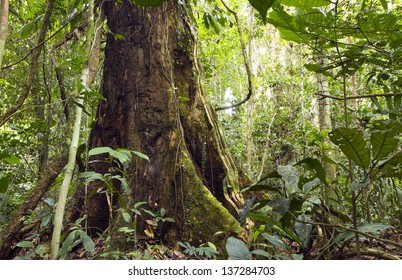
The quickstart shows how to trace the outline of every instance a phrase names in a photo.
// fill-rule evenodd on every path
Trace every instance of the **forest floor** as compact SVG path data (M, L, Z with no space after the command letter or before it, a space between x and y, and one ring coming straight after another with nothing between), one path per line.
M398 259L402 260L402 248L397 246L396 245L375 240L366 239L362 242L364 255L362 253L361 259L366 259L370 260L379 259L385 259L388 257L394 257ZM393 241L402 245L402 230L389 229L380 233L379 237L385 240ZM344 259L358 259L356 253L355 252L351 253L347 253L343 254Z
M331 259L352 260L371 260L394 259L402 260L402 247L387 242L372 240L368 239L362 239L360 244L361 254L360 259L357 255L356 250L356 242L351 242L346 244L341 248L335 248L332 252ZM209 258L198 256L195 254L190 256L183 253L180 249L177 250L163 246L159 240L143 240L136 251L132 252L125 257L134 258L164 260L170 260L207 259ZM379 237L384 240L402 244L402 230L390 229L379 233ZM85 258L85 251L82 249L77 251L69 257L75 258ZM104 248L104 243L100 241L97 245L99 251L97 255L101 255ZM312 255L307 255L304 259L317 259L317 257Z
M124 252L118 249L112 249L110 245L104 238L94 238L95 252L91 257L83 247L79 245L72 249L66 259L125 259L160 260L200 260L211 259L204 256L200 256L196 254L191 255L183 253L183 248L170 248L162 244L161 240L155 239L144 239L136 243L135 249L128 250ZM342 247L336 247L332 249L329 259L346 260L380 260L387 259L402 260L402 230L394 229L389 229L378 234L379 240L364 238L361 239L360 246L361 255L359 258L356 251L356 243L352 241L343 244ZM14 247L14 259L26 259L26 256L31 255L28 259L49 259L49 255L45 254L41 256L32 253L36 248L20 248ZM314 260L315 259L324 259L322 251L320 254L308 253L304 256L304 259ZM296 253L301 250L296 243L288 240L288 244ZM41 238L41 245L47 244L51 240L45 240L48 238ZM222 255L217 255L216 259L222 259ZM310 252L314 251L314 244L313 247Z

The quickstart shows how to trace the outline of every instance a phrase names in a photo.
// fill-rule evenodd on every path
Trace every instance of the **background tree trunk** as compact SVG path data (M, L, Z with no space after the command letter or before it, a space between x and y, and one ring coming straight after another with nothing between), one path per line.
M5 47L6 37L7 37L8 23L8 16L9 4L8 0L1 0L0 3L0 71L1 73L1 68L3 55Z
M197 34L189 16L189 7L176 1L168 1L158 8L139 8L123 0L121 4L107 3L105 9L110 32L107 37L102 88L102 93L106 100L99 105L97 120L90 137L90 148L104 146L115 148L126 148L139 151L149 156L150 162L135 157L130 167L128 178L132 202L147 201L151 210L156 211L163 207L167 210L167 216L175 218L174 226L161 228L159 233L172 242L179 240L189 240L200 241L213 240L213 235L218 231L235 232L240 235L242 230L236 220L238 209L242 202L239 192L239 187L248 180L237 167L229 154L214 113L202 92L201 79L202 70L198 60ZM100 194L92 197L87 203L88 226L104 230L108 225L108 207L104 195ZM92 166L99 172L107 168L99 166Z
M326 188L324 192L326 205L331 207L332 209L337 210L339 209L339 204L335 189L336 187L333 182L336 178L336 166L324 160L323 165L325 170L327 178L329 179L330 188ZM331 114L330 99L317 96L318 102L318 109L319 127L321 131L323 130L332 131ZM317 74L317 88L319 94L329 95L328 88L328 82L327 77L321 74ZM326 138L326 144L328 148L323 150L323 155L330 158L333 158L333 154L334 148L333 144ZM318 59L319 64L322 65L324 64L322 56L321 55Z

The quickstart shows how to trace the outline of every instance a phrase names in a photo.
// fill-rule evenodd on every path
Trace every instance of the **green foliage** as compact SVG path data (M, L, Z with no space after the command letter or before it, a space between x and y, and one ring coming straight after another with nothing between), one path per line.
M377 224L366 224L358 228L358 231L364 233L368 233L375 236L378 236L378 233L386 230L393 227L387 225L381 224L375 223ZM344 231L340 233L333 239L332 244L340 244L354 238L354 232L352 231Z
M0 172L0 193L6 193L7 190L9 186L9 179L8 175L7 175L2 172Z
M132 159L133 154L139 157L149 161L148 156L136 151L131 151L127 149L119 148L115 150L108 147L98 147L90 150L87 154L91 157L106 154L110 155L106 158L94 160L90 162L101 162L110 165L109 170L110 171L103 174L93 171L82 172L79 176L85 179L86 183L89 183L93 181L99 181L103 183L108 193L113 193L117 194L121 207L126 207L126 200L122 193L129 193L128 185L126 177L126 171ZM118 191L118 190L114 184L118 181L122 189L122 192Z
M365 181L369 179L374 180L383 177L400 177L402 174L394 171L400 169L402 163L400 160L400 151L396 148L401 144L402 126L399 121L389 120L378 120L373 122L371 129L366 131L367 136L355 129L347 128L340 128L336 129L330 133L330 140L339 147L343 153L357 165L362 168L365 175ZM356 190L368 185L368 182L364 182L353 188ZM366 141L364 137L369 138L370 142Z
M401 134L402 128L402 124L392 121L378 120L373 123L372 132L371 130L370 140L372 148L372 160L376 162L383 160L388 157L390 153L392 153L400 142L398 138L399 134Z
M22 256L17 258L17 260L28 260L36 258L44 258L47 254L45 246L41 245L36 246L32 241L22 241L18 243L17 242L16 246L25 250L27 250L27 252L26 254Z
M149 161L149 157L141 152L128 150L129 149L119 148L115 150L114 150L109 147L98 147L91 149L88 153L89 156L93 156L103 154L109 154L111 157L116 159L126 168L130 162L132 154L133 154L141 158Z
M158 6L165 2L167 0L132 0L134 3L140 6L149 7L149 6L154 7Z
M230 259L235 260L251 260L252 258L251 252L250 252L245 243L241 240L233 237L229 237L227 240L226 245L226 250L228 254Z
M330 134L330 138L333 143L337 145L346 156L352 160L365 171L369 168L370 162L370 152L364 139L362 135L358 131L357 129L353 128L340 128L333 130Z
M306 7L304 8L311 7L317 7L326 6L330 4L332 2L328 0L278 0L278 2L282 4L287 6L300 7Z
M250 3L252 7L254 7L260 14L262 18L264 23L266 23L267 15L267 13L268 11L275 1L273 0L249 0Z
M295 230L296 233L300 241L302 247L304 248L308 248L310 240L313 227L313 225L309 223L313 221L312 220L310 216L304 214L300 214L302 215L299 215L296 222L294 226Z
M305 255L312 247L314 226L324 215L328 221L338 221L332 226L342 228L332 239L329 246L341 246L355 236L355 230L348 230L350 221L346 213L341 213L337 210L325 205L318 191L318 187L327 188L335 182L329 182L323 164L316 158L306 158L293 165L281 166L244 190L246 192L264 192L266 199L257 200L255 195L245 202L240 212L240 221L245 221L246 217L252 218L256 223L253 235L254 242L260 235L270 244L284 252L272 257L282 259L297 259L302 256L293 253L293 251L283 239L298 243ZM355 178L362 178L350 184L350 190L360 192L380 181L385 177L399 178L402 163L400 147L402 132L400 121L379 119L368 123L366 131L348 128L339 128L323 135L328 135L332 142L340 148L338 149L358 167L353 170ZM376 223L365 223L358 227L357 231L376 235L378 231L384 231L392 226ZM348 178L349 169L344 165L340 165L345 173L339 176ZM322 135L315 134L316 139L322 140ZM322 150L329 148L321 145ZM279 179L282 184L275 183ZM338 164L334 160L331 164ZM346 223L341 225L336 223Z
M219 252L218 252L216 247L213 243L209 242L205 243L198 247L196 247L192 246L189 242L182 243L184 242L178 242L179 245L184 249L183 252L190 257L195 256L201 259L205 258L210 259L215 259L218 254L219 256Z
M85 250L90 256L94 254L95 247L92 238L82 229L81 223L87 218L84 216L76 221L70 228L70 232L64 240L61 249L59 258L62 260L66 259L68 255L77 245L82 244Z

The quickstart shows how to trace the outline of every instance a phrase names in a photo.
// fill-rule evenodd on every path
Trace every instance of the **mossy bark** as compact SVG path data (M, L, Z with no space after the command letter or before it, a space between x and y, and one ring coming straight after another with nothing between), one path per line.
M173 217L177 221L173 224L165 223L159 230L160 235L172 243L178 240L209 241L214 239L213 235L218 231L232 232L238 235L243 231L237 221L238 210L242 202L240 187L247 182L246 176L236 165L229 153L218 124L215 113L207 101L202 91L202 69L198 59L197 34L189 16L190 11L187 3L167 0L162 6L154 8L138 8L129 1L118 3L107 2L105 8L108 25L110 30L107 39L102 87L102 93L106 100L100 104L96 123L90 137L90 147L108 146L114 148L122 147L142 152L150 157L150 163L135 156L130 167L128 179L131 192L130 202L148 201L150 211L157 211L163 207L167 210L167 216ZM91 227L105 229L108 212L105 198L100 194L94 196L86 203L88 220ZM107 169L101 166L92 166L98 171Z

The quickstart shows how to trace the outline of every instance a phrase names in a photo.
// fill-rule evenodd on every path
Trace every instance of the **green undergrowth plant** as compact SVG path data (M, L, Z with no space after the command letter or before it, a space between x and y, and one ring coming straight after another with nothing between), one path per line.
M251 218L255 224L251 232L253 246L263 243L269 244L279 250L270 258L283 259L297 259L301 257L307 258L314 251L316 257L330 258L334 248L344 246L357 233L364 236L378 237L378 233L392 227L385 224L377 210L373 216L371 209L378 208L374 200L370 198L373 191L380 192L385 182L391 181L396 193L400 190L400 179L402 175L402 151L401 147L402 131L401 119L395 118L391 119L379 118L370 122L364 130L343 127L335 129L328 134L330 140L339 148L337 157L333 159L327 157L317 158L306 158L292 165L278 166L276 170L242 191L252 195L244 204L240 212L240 220L243 225L247 218ZM331 186L336 185L338 201L342 207L336 208L326 204L322 190ZM322 161L337 165L338 175L334 182L329 182ZM349 215L353 203L357 204L359 216L355 217ZM353 164L352 169L344 162L348 158ZM354 201L350 195L352 191L358 193ZM358 228L354 228L353 219L357 219ZM397 194L394 201L399 201ZM245 246L237 246L243 250Z
M81 223L85 222L86 216L85 216L78 219L75 223L70 226L69 232L65 239L64 238L63 244L60 250L60 254L59 259L63 260L67 258L69 253L71 253L74 248L80 244L83 246L86 252L89 256L93 256L95 249L95 245L92 239L87 233Z
M93 157L105 154L108 156L98 159L90 160L88 164L99 163L107 164L109 167L107 172L103 174L93 171L81 172L80 177L85 179L85 182L88 184L94 181L98 181L102 183L103 189L109 203L111 203L111 195L113 194L117 195L119 202L122 207L126 207L127 203L126 198L123 196L130 193L127 181L127 175L126 171L134 155L149 161L148 156L137 151L133 151L123 148L119 148L115 150L108 147L99 147L91 149L88 153L89 157ZM115 187L118 181L120 188ZM99 192L98 188L95 192Z
M147 202L132 202L130 199L130 190L127 181L127 169L134 155L149 161L148 156L139 152L121 148L115 150L108 147L98 147L89 151L89 157L97 157L88 163L99 163L108 165L108 171L102 174L94 171L81 172L80 177L84 179L86 183L96 182L100 183L101 192L105 194L111 210L112 196L117 196L119 204L119 209L113 210L119 217L117 224L109 224L109 229L107 237L104 241L103 252L96 258L117 259L152 259L149 250L140 250L136 243L138 239L138 228L144 228L143 232L147 238L154 239L158 237L157 228L164 223L172 223L176 221L168 216L164 207L157 210L149 209ZM124 239L125 246L116 245L120 239ZM99 194L99 188L95 190ZM90 193L89 196L94 195Z
M94 242L90 236L86 233L85 229L82 224L84 224L86 218L85 216L80 218L75 222L71 224L69 229L62 240L63 244L60 251L59 259L62 260L69 259L72 252L81 245L84 249L86 253L89 257L93 255L95 250L95 246ZM36 233L30 240L23 240L15 245L23 251L24 255L16 259L22 260L37 259L48 259L49 257L50 249L47 242L42 242L40 234ZM47 219L43 219L41 223L43 227L48 223Z
M188 242L178 242L178 245L183 248L183 253L189 256L190 257L194 257L200 259L216 259L219 254L216 247L213 243L209 242L202 244L198 247L196 247L192 245Z
M129 226L120 227L117 231L124 233L127 237L127 241L130 241L130 239L137 240L136 234L137 230L136 228L139 222L143 223L145 227L144 232L145 235L152 239L156 237L155 231L159 225L167 222L174 223L174 219L166 216L166 210L162 207L157 211L153 211L140 206L148 205L148 202L138 202L133 205L128 211L123 208L119 209L124 220Z

